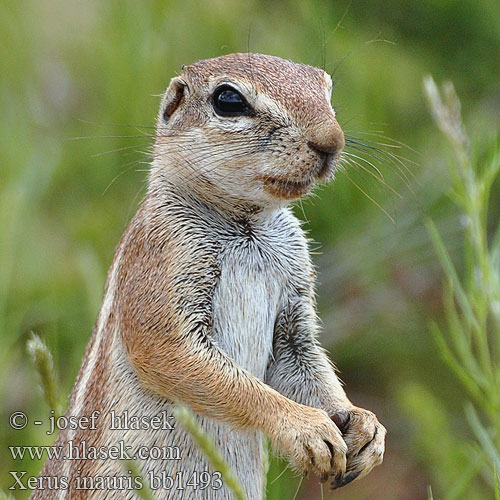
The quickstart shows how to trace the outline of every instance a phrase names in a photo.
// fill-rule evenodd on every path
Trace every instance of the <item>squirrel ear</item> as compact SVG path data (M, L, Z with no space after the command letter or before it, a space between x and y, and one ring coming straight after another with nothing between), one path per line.
M163 99L161 110L161 116L164 122L168 122L170 118L179 106L184 102L185 98L185 91L186 85L180 78L176 77L172 79Z

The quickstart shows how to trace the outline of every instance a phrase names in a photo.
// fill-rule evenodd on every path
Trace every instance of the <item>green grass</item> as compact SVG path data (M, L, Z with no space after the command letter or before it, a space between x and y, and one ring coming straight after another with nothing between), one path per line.
M223 457L221 451L216 446L211 436L206 433L198 422L194 414L187 408L183 406L177 406L174 411L175 418L191 437L211 464L214 470L221 474L222 483L233 493L235 500L248 500L239 479Z
M454 160L449 163L453 181L450 197L462 214L464 239L461 277L434 223L428 221L428 228L446 277L444 304L446 323L446 336L435 323L432 327L437 344L443 358L467 392L473 403L466 406L466 416L475 437L477 453L470 454L470 462L476 473L481 472L483 477L487 477L486 470L491 469L490 483L492 492L498 481L496 470L500 470L500 254L500 224L496 219L491 226L488 214L493 187L500 176L500 149L496 140L487 158L482 160L475 157L461 118L460 102L451 83L445 84L441 93L431 77L425 79L425 90L435 121L450 143L454 154Z

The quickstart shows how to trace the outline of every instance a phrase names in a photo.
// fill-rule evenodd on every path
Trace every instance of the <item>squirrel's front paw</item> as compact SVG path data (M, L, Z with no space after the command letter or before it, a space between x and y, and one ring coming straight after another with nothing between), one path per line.
M300 405L300 412L294 415L289 415L281 421L281 426L274 441L277 448L304 474L311 472L320 476L324 479L331 475L338 476L344 474L346 469L346 457L347 447L338 428L332 421L325 411L310 407Z
M377 418L371 411L353 406L348 409L339 411L331 415L332 420L334 421L342 433L345 442L348 448L347 455L347 465L345 474L335 476L331 484L332 489L341 487L356 479L364 476L370 472L375 466L382 463L385 447L385 440L386 430L384 426L380 424Z

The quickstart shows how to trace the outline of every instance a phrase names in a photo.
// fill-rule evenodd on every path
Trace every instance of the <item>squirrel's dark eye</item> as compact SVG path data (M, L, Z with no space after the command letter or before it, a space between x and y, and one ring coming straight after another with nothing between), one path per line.
M215 112L222 116L232 116L251 115L253 112L240 92L227 85L224 85L216 89L212 101Z

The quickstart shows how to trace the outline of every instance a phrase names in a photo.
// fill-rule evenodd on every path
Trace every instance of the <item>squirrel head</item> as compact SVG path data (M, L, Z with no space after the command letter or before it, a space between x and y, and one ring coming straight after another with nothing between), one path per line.
M184 67L181 75L173 78L162 100L158 120L151 179L152 183L168 182L185 188L205 198L223 199L227 202L262 207L273 207L285 204L308 193L317 181L329 179L334 172L344 145L344 136L330 104L332 85L331 77L321 69L267 55L239 53L201 61Z

